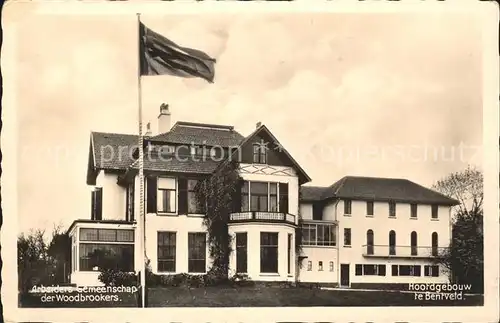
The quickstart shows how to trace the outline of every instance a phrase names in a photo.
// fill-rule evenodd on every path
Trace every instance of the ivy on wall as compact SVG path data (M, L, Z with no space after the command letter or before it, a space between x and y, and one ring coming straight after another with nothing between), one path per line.
M302 231L303 221L300 210L300 202L302 199L302 193L299 187L299 192L298 196L299 200L299 206L297 216L298 221L297 226L295 230L295 252L297 260L297 264L299 269L302 268L302 261L303 259L301 258L302 254Z
M224 279L228 277L229 265L229 257L232 251L231 246L232 239L228 231L228 223L230 218L230 214L235 211L235 205L233 202L235 199L235 194L239 194L239 187L241 179L238 172L238 162L232 161L224 165L213 174L204 180L199 182L195 189L195 194L200 208L205 210L205 216L203 222L207 229L208 235L209 253L213 261L212 267L209 272L219 278Z

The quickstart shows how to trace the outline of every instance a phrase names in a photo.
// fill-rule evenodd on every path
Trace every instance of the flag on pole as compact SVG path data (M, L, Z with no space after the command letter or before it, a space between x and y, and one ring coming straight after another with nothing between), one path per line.
M153 31L140 22L140 75L169 75L192 78L197 77L202 78L211 83L213 83L215 75L214 67L216 60L200 50L182 47L163 36Z
M141 307L147 307L146 296L146 262L147 258L146 251L146 221L144 203L144 150L142 149L144 141L144 137L142 131L142 94L141 77L149 75L170 75L189 78L201 78L211 83L214 82L215 74L214 67L216 60L200 50L193 49L179 46L170 40L146 27L140 20L140 15L138 12L137 19L139 26L138 42L139 44L138 67L138 96L139 150L139 171L140 193L140 221L138 226L140 231L141 239L142 259L139 272L141 291Z

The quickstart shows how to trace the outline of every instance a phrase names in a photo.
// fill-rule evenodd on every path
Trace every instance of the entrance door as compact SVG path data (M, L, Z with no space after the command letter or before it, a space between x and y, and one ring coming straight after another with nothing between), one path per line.
M350 274L350 268L349 264L341 264L340 273L340 285L345 287L349 287L350 283L349 272Z

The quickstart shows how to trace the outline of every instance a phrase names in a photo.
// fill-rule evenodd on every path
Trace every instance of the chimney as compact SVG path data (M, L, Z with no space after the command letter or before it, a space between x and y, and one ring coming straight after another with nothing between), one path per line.
M146 131L145 136L152 136L151 128L151 124L152 123L148 122L146 127Z
M169 109L169 105L165 103L162 103L160 107L160 113L158 117L158 134L161 134L169 131L171 126L171 115Z
M262 124L260 121L256 123L256 129L258 129Z

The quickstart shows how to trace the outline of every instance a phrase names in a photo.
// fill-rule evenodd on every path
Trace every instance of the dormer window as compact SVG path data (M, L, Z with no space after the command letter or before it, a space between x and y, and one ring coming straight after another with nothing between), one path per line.
M255 143L253 146L253 162L255 163L266 164L267 162L267 147L265 143Z
M173 154L175 152L175 148L174 146L166 145L161 147L161 153L164 154Z
M204 148L205 147L197 146L191 146L190 149L190 154L193 155L203 156Z

